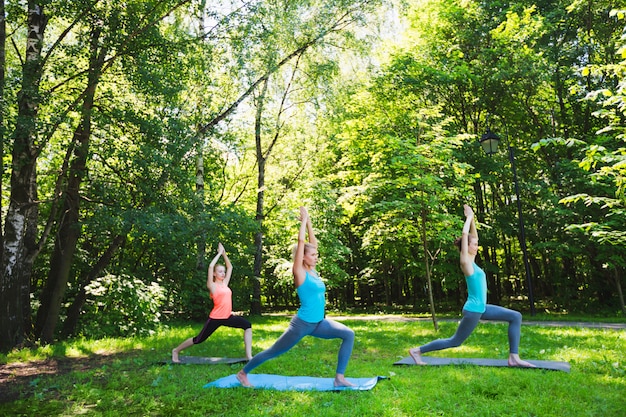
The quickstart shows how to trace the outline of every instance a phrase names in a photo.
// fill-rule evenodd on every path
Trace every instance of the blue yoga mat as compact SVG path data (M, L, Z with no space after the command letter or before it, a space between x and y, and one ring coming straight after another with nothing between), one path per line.
M255 389L269 389L281 391L343 391L347 390L354 391L359 391L370 390L376 385L379 380L387 378L381 376L370 378L345 378L350 382L356 385L352 387L335 387L333 384L335 378L325 378L305 376L286 376L266 374L248 374L248 379ZM204 388L225 388L242 387L234 374L219 379L204 385Z

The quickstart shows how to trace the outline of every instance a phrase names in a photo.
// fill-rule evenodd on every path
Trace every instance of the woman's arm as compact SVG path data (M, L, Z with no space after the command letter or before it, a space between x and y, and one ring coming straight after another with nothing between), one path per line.
M473 266L474 257L468 253L469 241L469 237L471 236L476 239L478 239L477 229L476 229L473 211L469 205L464 205L464 213L466 217L462 232L460 258L460 262L461 268L466 276L472 275L474 269Z
M464 212L466 216L467 217L471 217L471 221L469 229L469 236L471 236L477 239L478 239L478 235L477 230L475 223L475 217L474 213L472 209L469 205L465 205L464 208Z
M218 260L221 255L223 250L223 246L220 245L222 244L218 244L218 252L211 262L208 268L207 283L207 287L211 293L213 290L215 285L214 278L213 278L215 266Z
M220 247L221 247L221 251L223 256L226 268L226 271L224 281L224 285L228 286L232 273L233 267L232 269L232 264L229 259L225 249L221 243L219 243L218 246L218 252Z
M308 216L307 227L308 236L310 244L316 247L318 246L318 243L313 229L312 224L310 217L311 216Z
M310 219L306 208L301 206L299 219L301 223L298 236L298 240L293 262L292 272L294 277L294 284L297 289L304 281L306 274L303 264L305 241L307 229L313 229L310 225ZM315 239L314 234L312 239Z

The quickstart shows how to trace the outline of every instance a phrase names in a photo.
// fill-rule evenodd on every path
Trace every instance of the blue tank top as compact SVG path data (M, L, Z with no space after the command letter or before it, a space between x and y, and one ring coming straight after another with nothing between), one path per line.
M325 284L316 274L306 271L305 279L303 283L297 288L297 292L301 305L297 313L298 317L303 320L310 323L316 323L322 321L325 315Z
M472 275L465 277L468 291L468 297L463 307L467 311L478 313L484 313L486 308L487 294L487 288L486 275L484 271L473 262L474 271Z

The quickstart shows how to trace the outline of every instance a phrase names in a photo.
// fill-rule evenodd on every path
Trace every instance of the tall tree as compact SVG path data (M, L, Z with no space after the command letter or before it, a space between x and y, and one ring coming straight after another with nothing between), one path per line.
M282 135L281 129L286 108L294 105L287 96L292 93L290 85L299 71L297 63L301 57L323 49L326 44L343 36L349 36L352 26L362 19L365 11L375 2L366 0L357 2L345 2L321 1L312 3L295 3L280 6L268 4L263 6L257 22L263 47L257 56L251 56L250 64L242 71L255 81L240 97L242 102L251 92L257 92L255 103L256 108L254 130L257 175L255 199L255 217L258 223L259 229L255 237L255 253L253 290L251 306L251 314L261 314L261 278L263 267L263 222L269 211L264 205L266 164L275 145ZM266 105L269 100L278 103L270 130L268 143L263 145L263 115ZM201 132L206 132L235 110L240 101L238 101L204 126ZM268 96L268 87L271 81L280 83L280 77L286 77L285 88L277 88L277 97ZM313 90L309 95L316 94L315 86L311 85Z
M85 21L89 35L88 57L85 86L80 99L82 101L79 120L71 142L74 153L67 175L65 187L61 192L62 207L56 226L54 249L50 259L50 266L47 279L41 295L41 305L37 312L37 320L35 328L36 335L43 343L49 343L53 340L75 253L81 230L80 219L80 211L81 189L86 173L92 137L92 113L96 98L97 87L101 81L102 73L110 69L114 62L126 53L132 46L132 40L141 36L173 10L167 4L163 3L149 11L147 25L143 26L124 28L124 15L122 10L93 10L94 14L85 14ZM130 36L122 41L116 40L116 35L123 31L130 31ZM103 40L103 32L105 23L109 29L108 36ZM111 56L112 44L117 46L117 55ZM186 2L175 2L173 8L179 7ZM103 16L108 16L108 21L103 21ZM164 6L166 10L159 10Z
M79 217L80 213L80 192L81 184L86 174L86 165L88 159L91 135L92 111L94 105L97 87L104 63L109 51L106 47L100 47L102 28L97 25L92 28L90 39L90 55L87 80L87 85L83 100L79 125L74 133L74 157L70 166L67 184L63 197L62 215L59 222L46 285L42 294L42 302L38 311L35 331L41 341L49 344L53 339L75 252L80 233Z
M5 2L4 0L0 0L0 160L4 161L6 135L5 116L4 112L5 106L5 86L6 80L5 76L6 54L6 21ZM4 191L3 183L4 173L4 163L0 168L0 212L2 212L3 204L2 200ZM0 229L0 248L3 248L3 231L1 226Z
M37 220L38 216L37 173L36 161L41 150L37 138L37 118L41 97L39 88L43 69L42 46L48 19L39 3L34 1L28 1L28 11L25 59L23 64L21 89L18 98L18 113L16 126L13 135L10 202L5 219L5 226L2 253L2 267L0 279L0 304L3 310L0 316L0 328L3 333L0 338L0 350L6 351L23 343L26 334L30 333L30 277L37 246Z

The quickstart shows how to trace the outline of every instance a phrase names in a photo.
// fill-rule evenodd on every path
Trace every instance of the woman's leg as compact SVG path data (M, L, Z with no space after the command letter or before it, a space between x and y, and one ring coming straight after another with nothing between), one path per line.
M344 375L353 349L355 334L353 330L342 324L329 319L323 319L311 334L311 336L326 339L340 338L342 341L338 354L338 361L336 371L335 386L352 386L353 384L345 380Z
M504 321L508 322L509 357L508 362L509 366L534 367L534 365L526 361L522 360L519 356L519 345L521 337L521 331L522 315L517 311L498 306L487 304L485 313L483 315L481 319L497 321Z
M483 314L482 319L492 321L504 321L509 323L508 330L509 352L513 354L518 354L519 346L521 335L522 314L517 311L494 305L487 304L485 313Z
M179 360L179 354L182 350L195 344L201 343L207 339L214 331L222 325L224 320L220 320L208 318L200 333L196 336L192 338L187 339L174 349L172 351L172 361L178 364Z
M252 357L252 328L249 328L244 330L244 342L246 358L251 361Z
M206 322L202 330L197 336L193 338L193 344L199 344L205 341L209 336L213 334L216 329L223 325L226 320L218 319L213 319L209 318Z
M285 332L279 338L271 347L259 353L252 358L237 375L237 379L245 386L251 386L247 378L247 374L266 361L276 357L286 352L294 346L305 336L309 334L314 330L317 323L309 323L302 320L297 316L294 316Z
M242 317L233 315L231 315L223 325L234 328L239 328L244 330L244 343L247 360L252 360L252 326L250 322Z
M463 309L463 316L455 333L452 337L444 339L439 339L417 348L410 349L409 353L416 363L417 364L422 365L426 364L421 358L421 354L424 353L460 346L470 335L478 324L481 317L481 313L470 312Z
M191 346L195 343L193 343L193 338L189 338L184 341L178 346L174 349L172 351L172 362L176 363L180 363L179 356L179 352L186 348Z

